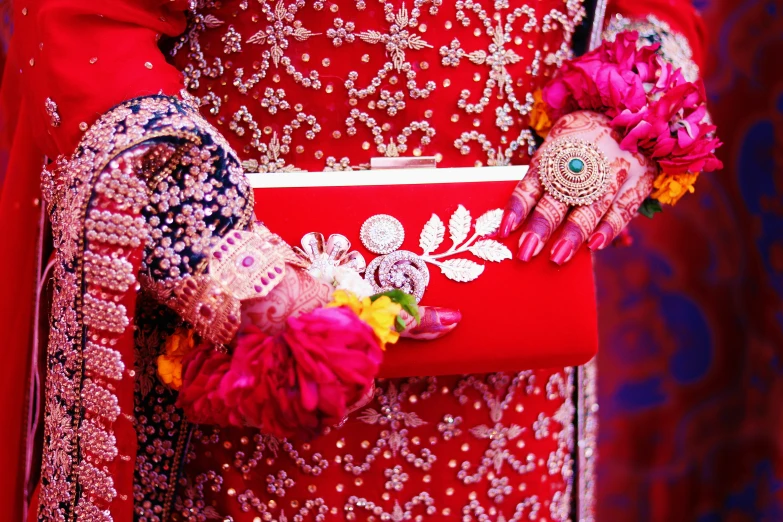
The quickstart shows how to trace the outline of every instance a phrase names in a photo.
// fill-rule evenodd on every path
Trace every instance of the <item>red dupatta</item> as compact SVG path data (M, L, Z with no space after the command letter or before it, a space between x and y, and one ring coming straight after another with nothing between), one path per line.
M184 32L186 0L115 0L108 2L86 2L78 0L29 0L12 3L13 34L2 79L0 98L0 151L8 155L7 169L0 189L0 220L3 232L0 260L0 330L3 334L3 359L0 365L0 395L3 399L0 422L3 428L0 438L0 500L6 520L21 520L25 509L25 475L28 468L27 432L30 348L33 342L36 283L38 279L42 207L39 178L45 159L72 154L85 130L114 105L135 97L160 93L175 94L182 88L180 73L168 63L156 44L161 35L175 36Z

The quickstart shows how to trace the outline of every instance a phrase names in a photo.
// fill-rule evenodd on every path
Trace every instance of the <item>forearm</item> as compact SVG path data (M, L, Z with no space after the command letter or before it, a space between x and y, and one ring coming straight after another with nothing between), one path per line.
M140 287L176 310L204 337L226 342L235 334L239 321L239 302L224 285L214 279L216 274L214 250L234 245L228 234L247 234L252 225L252 194L236 157L218 133L199 117L195 109L173 98L149 97L129 102L109 112L87 136L87 143L94 136L99 138L94 144L95 151L106 156L106 164L94 178L93 192L104 190L112 196L115 206L126 209L131 201L140 214L135 219L142 223L144 252L139 272ZM282 270L285 261L281 255L271 256L266 253L256 257L271 260L263 269ZM105 234L106 224L98 222L92 225L99 228L87 234ZM122 174L115 166L120 163L128 164L131 171ZM229 316L232 312L236 315L231 325ZM244 281L236 277L235 284ZM89 219L84 226L92 226Z
M691 0L609 0L606 16L606 23L603 34L604 39L612 40L617 33L626 30L637 30L646 44L661 42L661 54L674 65L695 72L698 76L698 69L703 66L705 39L705 27L702 19ZM692 82L696 77L688 77ZM691 60L692 66L686 62Z
M133 475L134 405L136 303L143 264L152 271L144 251L153 241L150 182L164 165L176 165L176 151L185 146L205 144L198 134L198 125L174 99L155 97L122 105L102 116L88 132L70 159L63 159L43 172L42 189L52 225L56 253L48 362L46 401L47 415L44 446L44 463L41 492L41 512L54 518L67 518L69 512L80 518L92 516L100 510L129 513L133 497L126 477ZM65 502L59 492L72 485L77 496ZM69 432L58 431L67 424Z

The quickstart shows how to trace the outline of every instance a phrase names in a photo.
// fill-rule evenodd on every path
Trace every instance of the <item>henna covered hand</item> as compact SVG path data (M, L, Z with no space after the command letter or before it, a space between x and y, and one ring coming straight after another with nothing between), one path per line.
M652 190L656 169L655 163L641 154L634 154L620 149L618 137L613 131L606 116L598 113L587 111L579 111L563 116L555 124L544 143L559 137L575 137L595 144L602 150L609 162L609 189L601 198L591 204L577 207L570 207L545 192L538 175L539 151L533 158L528 175L518 184L507 205L500 228L500 237L505 238L513 231L522 228L517 258L526 262L540 253L555 231L560 227L560 232L549 253L551 260L560 266L570 260L584 242L593 251L602 249L612 242L636 214L639 207Z
M242 320L233 353L229 354L204 346L189 354L178 403L192 420L199 423L214 423L219 425L252 426L277 437L307 437L317 434L329 424L340 425L348 414L373 400L374 383L381 359L381 348L377 343L377 335L361 327L361 320L348 308L323 308L331 301L333 287L315 278L305 271L289 267L282 280L266 297L243 302ZM407 335L423 339L432 339L445 335L455 327L460 317L458 312L421 308L422 321L418 324L406 316Z
M288 269L282 281L269 295L262 299L248 301L243 304L241 332L253 326L269 334L275 334L283 329L289 316L309 312L324 305L330 301L333 287L313 277L304 270ZM412 317L405 315L406 328L401 335L412 339L429 340L441 337L451 332L459 323L461 316L458 311L444 308L420 306L421 323L417 323Z

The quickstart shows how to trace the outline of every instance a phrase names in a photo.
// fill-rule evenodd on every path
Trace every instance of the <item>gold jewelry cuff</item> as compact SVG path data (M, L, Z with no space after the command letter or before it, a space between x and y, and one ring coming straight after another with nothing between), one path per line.
M184 320L188 321L201 336L215 344L228 344L235 336L240 325L241 301L265 297L280 283L285 275L287 261L293 261L293 251L280 237L272 233L265 227L257 223L251 231L231 231L210 251L207 268L202 274L184 279L174 288L172 307Z

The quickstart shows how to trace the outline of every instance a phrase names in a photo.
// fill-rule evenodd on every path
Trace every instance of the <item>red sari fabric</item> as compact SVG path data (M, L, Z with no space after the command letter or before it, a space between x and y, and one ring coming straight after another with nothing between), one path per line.
M0 222L4 227L3 254L0 258L0 328L7 346L0 376L0 392L4 398L2 468L19 472L3 473L0 486L4 511L12 521L21 518L27 409L26 398L36 281L36 261L41 207L38 179L44 159L72 153L84 130L111 107L129 98L160 93L175 95L183 86L180 70L168 63L158 47L159 37L180 35L185 29L186 1L124 0L89 2L73 0L32 0L13 3L14 34L3 77L0 99L0 145L8 154L8 163L0 194ZM441 87L450 79L449 95L443 98L438 92L425 99L415 99L408 105L423 113L432 110L444 130L458 122L468 130L484 136L484 142L468 134L469 150L465 155L443 131L430 139L431 148L443 149L443 165L472 165L479 161L487 164L508 148L494 123L505 115L488 109L478 120L463 113L454 121L455 110L437 110L442 104L458 105L462 87L470 85L478 93L486 80L486 73L477 81L472 73L442 75L440 47L451 48L453 38L447 31L458 32L466 43L485 27L475 22L470 28L431 25L423 32L424 16L417 29L429 47L422 47L429 59L416 62L421 79L429 74ZM335 133L348 134L344 120L351 107L344 99L332 106L326 93L326 98L310 97L308 101L320 115L335 118L308 144L311 151L288 164L302 168L324 168L333 155L337 168L347 151ZM321 78L325 94L330 83L343 89L351 69L361 70L364 54L372 53L375 73L389 41L366 42L368 53L355 53L335 46L333 41L311 46L298 53L296 67L317 59L323 68L331 67ZM700 26L688 2L629 1L616 3L614 10L636 14L655 14L688 36L699 57ZM563 31L554 30L517 43L519 56L532 57L536 49L555 49L561 42ZM374 140L357 136L345 139L351 144L353 165L376 154ZM313 8L302 26L312 33L343 29L334 25L336 16L321 18ZM242 9L240 1L225 7L227 24L212 36L215 53L223 49L226 30ZM214 120L243 157L247 143L225 130L231 122ZM270 73L267 81L274 97L276 85L295 78L287 73ZM404 126L393 130L381 126L381 133L391 133L397 147L406 142L396 137L407 136ZM348 2L322 3L323 13L354 8ZM562 4L558 1L546 0L537 5L540 18ZM275 128L265 120L258 125L262 136L269 138L275 135ZM282 22L288 15L270 4L264 15L279 16ZM267 146L266 159L275 162L280 159L277 147ZM554 65L539 64L542 70L539 82L553 71ZM326 50L343 52L325 66ZM244 57L248 76L255 67L255 60ZM508 128L523 129L525 122L510 120ZM310 43L301 30L291 41ZM506 101L492 99L491 109L502 108ZM234 109L240 104L235 97L224 102ZM394 91L384 100L388 108L394 102ZM411 145L403 154L416 154L417 145ZM444 416L440 407L430 412L433 417ZM475 54L472 61L485 61L487 55ZM454 6L441 6L456 18ZM366 135L366 121L355 125ZM403 3L394 3L392 11L400 12ZM308 123L292 120L289 124L298 127ZM485 149L485 143L494 144L494 151ZM518 24L524 25L524 16L520 15ZM56 119L50 102L56 104ZM243 23L255 24L246 16ZM423 135L420 125L414 134ZM290 155L298 155L295 145ZM483 50L471 47L466 52ZM375 23L370 17L361 21Z
M187 36L173 46L174 64L183 71L191 94L202 100L204 116L220 130L251 171L272 172L314 171L367 168L371 157L390 155L434 155L444 167L528 163L528 121L512 107L527 103L526 94L541 86L567 55L566 36L580 13L552 0L536 2L528 13L520 1L504 9L475 10L469 5L443 4L433 11L423 2L405 6L402 2L336 2L322 7L284 0L273 3L228 2L196 11L195 22ZM565 521L576 484L571 455L574 450L573 371L547 369L516 375L395 379L380 383L375 400L351 414L343 425L312 441L269 439L255 429L216 429L201 426L195 433L174 503L174 521L213 516L249 522L258 517L336 520L351 520L504 516L511 520L538 516ZM318 226L324 208L304 205L292 198L288 211L308 215L311 226ZM544 32L542 16L555 9L562 13L561 23ZM265 220L263 199L255 210ZM551 50L551 63L545 63L546 49ZM341 197L332 197L332 205L341 205ZM591 276L579 283L592 286Z

